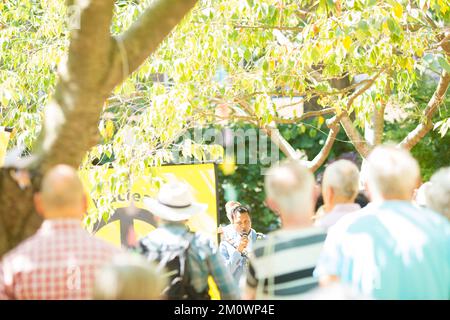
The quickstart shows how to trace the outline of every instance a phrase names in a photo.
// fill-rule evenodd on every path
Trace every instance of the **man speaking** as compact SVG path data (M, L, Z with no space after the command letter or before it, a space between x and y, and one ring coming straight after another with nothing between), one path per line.
M246 206L239 205L231 210L231 218L232 224L226 227L223 233L223 237L219 249L233 277L238 285L240 284L242 275L246 273L248 264L248 252L250 252L253 245L257 239L265 238L263 234L257 232L251 228L251 219L249 210Z

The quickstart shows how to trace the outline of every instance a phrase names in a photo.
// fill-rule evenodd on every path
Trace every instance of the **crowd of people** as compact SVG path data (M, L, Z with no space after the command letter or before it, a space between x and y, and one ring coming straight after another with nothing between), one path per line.
M450 299L450 167L441 169L426 183L420 187L420 170L417 162L408 151L390 146L377 146L366 160L363 176L355 164L348 160L338 160L327 166L319 189L311 171L299 160L285 160L273 166L265 175L266 204L281 220L281 229L265 235L252 229L251 213L248 207L236 201L229 201L225 207L230 224L219 229L220 239L219 244L199 232L192 232L187 224L192 216L206 211L206 205L195 202L189 186L181 182L173 181L162 186L156 198L147 198L144 205L159 221L159 227L140 240L133 249L119 249L91 235L82 228L81 221L87 209L86 196L76 170L62 164L50 170L43 179L40 192L35 195L35 208L45 219L37 233L3 256L0 265L0 299L210 299L211 280L223 299ZM360 194L365 194L368 201L358 201Z

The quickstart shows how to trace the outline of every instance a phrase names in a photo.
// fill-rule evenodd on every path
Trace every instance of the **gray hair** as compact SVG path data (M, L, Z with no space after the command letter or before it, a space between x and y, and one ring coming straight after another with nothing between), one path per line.
M93 298L100 300L146 300L159 299L163 298L161 294L166 284L166 280L162 272L158 272L156 265L135 254L123 254L115 257L112 263L98 270L96 274Z
M349 200L357 196L359 189L359 172L357 166L349 160L342 159L332 163L327 167L324 173L323 180L323 187L330 187L333 189L334 193Z
M431 177L430 182L431 182L425 190L425 197L427 206L432 209L442 214L450 220L450 167L446 167L439 170Z
M308 214L312 210L314 205L313 201L314 177L311 171L299 161L295 160L285 160L276 165L271 167L267 173L265 179L265 188L267 197L273 200L278 206L283 213L294 213L301 212L304 214Z
M383 198L388 196L392 197L401 196L412 194L420 177L420 171L418 163L411 155L409 151L392 146L385 145L376 147L369 156L367 160L367 181L372 192L376 193Z

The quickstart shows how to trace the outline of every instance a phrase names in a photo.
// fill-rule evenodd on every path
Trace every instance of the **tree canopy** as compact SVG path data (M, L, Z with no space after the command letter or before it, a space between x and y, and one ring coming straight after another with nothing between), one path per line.
M0 125L15 128L9 147L24 146L27 154L38 155L32 166L42 171L55 163L64 162L90 170L94 184L92 195L104 195L99 216L89 216L89 223L108 215L111 198L127 189L142 168L172 161L174 147L184 155L201 160L219 159L223 153L219 146L179 138L191 128L219 123L246 122L264 130L288 157L301 157L298 151L276 127L287 124L302 126L307 121L313 121L318 130L326 131L328 135L318 153L308 158L310 167L315 171L326 159L341 128L362 158L377 144L392 136L387 130L396 131L396 125L384 127L385 117L400 114L414 123L409 134L399 138L401 146L410 149L431 130L438 129L441 136L447 135L450 124L445 96L450 80L450 6L445 0L398 1L348 0L293 1L289 0L201 0L176 28L172 29L194 5L195 1L180 0L156 1L119 0L83 1L34 0L15 1L7 0L0 3ZM424 80L433 88L422 104L413 98L413 93ZM116 169L114 175L106 175L107 167L94 164L108 163ZM80 23L79 28L71 28L67 15ZM295 138L301 141L304 130Z

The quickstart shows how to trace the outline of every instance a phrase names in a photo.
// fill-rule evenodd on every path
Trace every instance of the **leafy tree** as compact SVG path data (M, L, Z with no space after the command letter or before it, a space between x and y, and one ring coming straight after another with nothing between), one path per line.
M28 0L19 2L9 0L0 2L0 71L1 85L0 96L2 125L14 126L16 132L11 144L28 147L23 153L30 153L24 160L9 162L10 166L2 169L0 177L0 256L35 231L42 221L34 211L32 201L33 192L37 190L41 175L55 164L64 163L78 167L82 163L90 165L85 154L99 142L98 131L99 119L105 108L121 99L133 100L126 89L131 83L125 82L108 101L111 92L132 74L158 46L174 27L195 4L196 0L165 0L140 3L133 1L95 0L84 0L61 1L52 0L44 1ZM147 133L152 140L147 150L159 144L169 143L171 135L175 135L186 122L176 122L181 113L173 104L178 100L169 100L170 94L159 105L156 94L163 94L162 89L155 85L151 106L158 109L141 117L135 126L129 116L118 132L118 139L123 137L129 127L133 130L140 128L144 131L135 142L141 146L149 141L142 138ZM105 142L110 140L115 126L106 120L100 122L100 128ZM148 89L137 98L148 105ZM122 103L121 108L126 109L131 103ZM16 170L18 166L26 168L27 172ZM132 151L126 150L127 156L132 157ZM120 110L119 117L129 111ZM161 133L163 125L166 136ZM107 149L108 144L99 147ZM98 150L93 149L94 157ZM66 23L66 14L70 23ZM102 178L98 173L95 178Z
M202 1L201 9L191 16L189 21L181 26L159 52L160 60L154 60L151 68L165 71L174 82L173 91L194 90L198 97L191 101L193 114L203 114L206 122L219 120L245 121L265 130L287 156L297 158L297 152L276 129L280 124L297 124L307 119L317 117L320 124L330 129L322 149L308 164L315 171L326 159L341 126L358 152L364 159L373 147L383 141L385 109L394 108L404 110L411 103L415 104L415 126L398 144L410 150L433 128L433 117L441 105L450 81L450 35L448 27L450 16L449 4L445 1L396 1L392 0L310 1L269 0L259 1ZM424 106L416 104L411 97L412 87L423 77L431 73L435 75L434 89ZM448 127L448 119L440 119L443 133ZM281 104L276 101L277 98L293 98ZM326 122L324 116L330 117Z
M143 167L173 161L171 149L178 148L181 154L202 160L220 157L222 151L215 146L205 146L196 141L177 139L191 128L218 122L246 122L266 131L284 154L290 157L301 157L295 148L305 148L305 134L314 135L313 130L298 131L284 130L283 125L313 125L322 143L320 150L307 150L308 163L314 171L327 159L342 127L356 150L364 157L377 144L397 130L397 125L384 127L384 117L391 109L412 115L407 135L395 138L409 150L433 128L433 121L438 121L435 128L445 135L450 122L440 110L450 79L450 35L448 27L450 12L448 2L440 0L400 1L351 0L347 1L237 0L202 0L166 40L161 41L194 5L194 0L163 0L159 1L113 0L68 1L66 7L62 0L7 0L0 3L0 83L1 125L15 127L10 147L24 146L27 162L21 162L32 172L30 184L20 182L15 167L1 170L0 255L34 232L41 222L32 208L32 196L43 173L56 163L64 163L90 170L90 179L96 182L90 194L101 195L100 215L89 214L85 223L91 224L101 217L108 218L112 198L127 189ZM415 84L429 74L436 76L432 91L425 97L426 103L417 103L412 97ZM115 174L107 175L108 166L90 166L94 163L115 166ZM63 17L68 16L81 25L73 29ZM328 133L325 140L320 131Z

